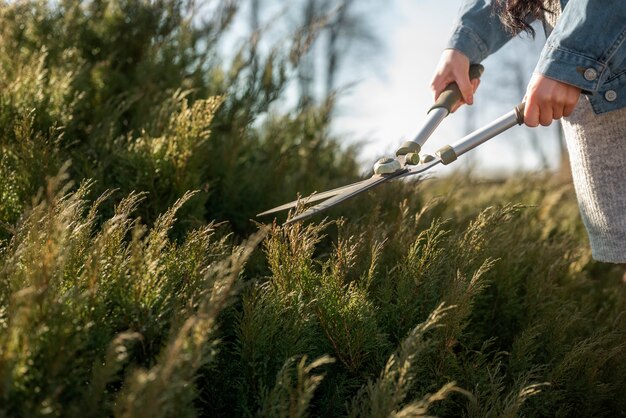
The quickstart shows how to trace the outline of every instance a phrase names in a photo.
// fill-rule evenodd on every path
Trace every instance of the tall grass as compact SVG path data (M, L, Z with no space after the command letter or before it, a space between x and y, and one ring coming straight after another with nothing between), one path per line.
M51 2L31 0L0 5L0 416L169 416L338 416L403 417L626 416L626 327L623 320L626 294L617 267L592 261L571 185L540 175L484 183L467 176L387 185L308 222L281 226L278 220L267 225L250 222L255 213L303 192L326 189L357 177L355 155L330 133L331 110L325 106L278 112L270 105L282 95L294 63L279 45L263 56L245 43L230 65L217 57L219 41L238 10L234 2L219 2L208 21L195 23L192 3L173 1Z

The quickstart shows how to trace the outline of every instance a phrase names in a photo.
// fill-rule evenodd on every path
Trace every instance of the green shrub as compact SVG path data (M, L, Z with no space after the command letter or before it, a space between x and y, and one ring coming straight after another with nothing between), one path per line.
M331 133L332 103L278 111L274 103L281 98L312 32L304 30L292 43L258 48L256 41L242 42L229 61L220 56L220 42L238 10L236 2L216 2L207 21L198 21L192 2L107 0L90 2L32 0L0 3L0 416L430 416L625 416L626 330L623 319L625 294L619 268L592 261L572 187L542 175L487 182L464 176L388 184L324 214L332 219L268 227L249 221L256 213L305 193L335 187L357 179L356 152Z
M0 254L1 311L0 362L3 413L17 417L43 414L153 416L216 414L299 416L420 416L428 414L447 416L532 416L590 414L610 417L623 411L625 329L619 318L623 308L623 291L615 275L592 277L599 270L579 256L588 252L568 224L559 220L546 238L545 211L528 206L506 205L483 209L468 204L465 215L440 221L435 217L458 209L440 198L425 207L408 201L400 211L371 211L367 228L341 220L333 248L325 243L334 224L274 226L264 243L269 275L255 277L241 288L242 266L263 234L242 247L232 247L213 224L189 232L177 242L168 238L177 211L194 196L187 194L149 228L131 216L147 197L133 193L116 205L113 217L98 222L100 205L111 198L110 192L91 204L86 200L91 183L84 183L73 191L66 175L54 178L34 206L24 214ZM543 208L560 189L527 198L519 194L517 199ZM415 233L390 234L390 228L399 232L414 229ZM461 196L466 186L456 185Z
M12 240L3 248L1 264L2 330L0 341L3 413L13 416L29 416L75 410L80 415L80 405L87 402L94 412L108 410L108 384L121 384L119 371L131 358L135 364L151 364L169 333L181 335L177 325L189 328L199 348L193 348L197 363L206 357L204 349L209 330L229 294L225 289L232 286L242 261L228 267L235 270L214 270L228 259L229 250L224 239L214 239L215 226L209 225L190 233L181 245L172 242L166 237L175 219L175 213L191 195L186 195L149 230L129 216L141 199L141 195L131 195L117 205L115 216L104 222L100 230L94 230L98 206L110 196L104 196L90 206L85 199L90 186L87 182L71 193L62 175L51 182L42 198L18 225ZM232 257L241 260L242 254L237 250ZM182 356L172 356L178 361L184 361ZM174 340L179 343L186 335Z
M277 43L262 55L255 42L244 40L232 60L221 57L223 39L238 10L236 1L205 5L211 12L200 20L195 3L170 0L153 2L113 0L91 2L30 0L0 4L0 137L2 178L15 177L0 184L2 192L12 204L3 209L1 222L12 225L28 200L65 161L71 161L70 175L77 183L85 179L94 180L92 199L110 189L119 189L123 196L133 192L148 192L150 197L138 210L148 226L188 190L200 191L195 201L179 215L184 219L176 228L178 236L208 221L228 221L234 231L244 237L256 230L250 219L282 198L291 198L303 186L319 189L356 178L357 166L351 150L343 148L329 132L331 105L276 114L269 107L284 94L290 72L299 64L288 51L302 44L296 37L292 45ZM106 216L113 214L113 205L105 202L101 210Z

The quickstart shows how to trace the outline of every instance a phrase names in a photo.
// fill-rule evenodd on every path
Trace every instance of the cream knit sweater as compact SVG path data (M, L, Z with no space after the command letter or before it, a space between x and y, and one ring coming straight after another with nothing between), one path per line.
M602 114L595 114L586 96L582 95L573 113L568 117L561 119L570 157L573 179L582 218L588 233L593 256L596 260L615 263L626 263L626 108ZM550 0L545 3L554 13L545 15L544 28L548 37L560 14L559 0Z

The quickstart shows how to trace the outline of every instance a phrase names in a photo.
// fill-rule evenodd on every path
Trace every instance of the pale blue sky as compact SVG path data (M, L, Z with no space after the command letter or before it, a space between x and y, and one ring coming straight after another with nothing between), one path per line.
M391 155L404 139L412 138L432 104L432 98L429 86L431 79L462 0L395 0L387 11L378 17L381 26L379 31L386 50L375 67L383 74L366 73L357 77L361 80L342 101L336 127L339 131L348 133L362 144L362 161L366 165L382 155ZM525 78L529 79L543 40L539 39L534 43L528 40L515 40L483 63L486 69L470 115L467 109L462 109L445 120L426 145L425 150L434 150L445 144L453 142L467 133L468 123L475 129L512 109L523 98L523 93L518 93L508 85L511 81L502 78L502 68L511 58L522 54ZM527 127L516 127L471 152L470 158L462 158L456 168L471 161L478 169L485 168L490 171L534 169L540 166L536 153L530 150ZM555 126L547 128L537 128L536 134L546 147L547 156L552 160L556 149Z

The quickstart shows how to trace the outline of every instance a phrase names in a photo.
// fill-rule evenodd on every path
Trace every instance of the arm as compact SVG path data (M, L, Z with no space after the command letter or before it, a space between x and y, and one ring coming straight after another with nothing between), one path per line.
M577 87L586 92L592 93L597 91L599 87L613 72L616 66L626 60L626 0L570 0L564 9L558 22L546 43L539 60L535 72L555 80Z
M470 81L468 75L469 63L478 63L500 48L514 36L502 25L498 16L492 12L492 0L465 0L462 5L446 49L443 53L431 84L435 100L449 83L456 81L464 99L452 110L454 111L463 103L473 104L473 94L479 85L479 80Z
M492 0L465 0L459 11L459 15L451 36L448 42L447 48L459 50L468 57L471 63L479 63L507 43L513 36L504 26L501 22L499 17L493 12Z
M615 73L615 68L626 59L626 1L570 0L564 9L558 22L545 45L526 93L525 123L529 126L548 125L554 120L572 113L582 91L594 94L605 80Z

